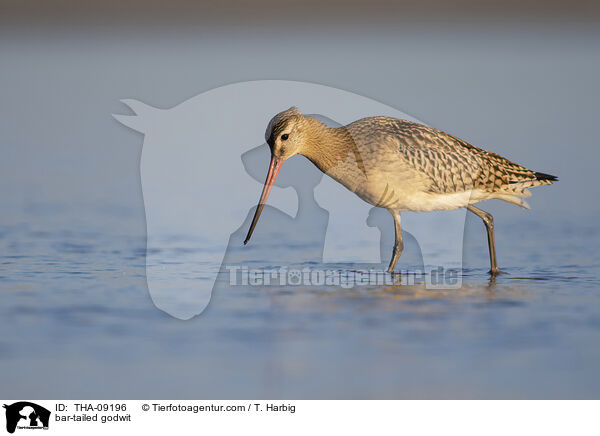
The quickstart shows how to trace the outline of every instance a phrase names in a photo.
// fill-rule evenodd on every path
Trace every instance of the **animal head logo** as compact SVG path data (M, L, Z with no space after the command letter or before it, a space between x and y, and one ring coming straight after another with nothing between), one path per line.
M135 114L114 116L118 121L144 135L140 167L147 228L146 270L149 291L155 305L176 318L188 319L202 312L208 304L227 260L269 266L312 260L329 263L350 262L381 263L378 228L368 226L366 222L372 207L326 176L319 175L307 159L297 155L285 162L251 245L243 247L244 236L249 226L269 162L269 147L264 140L265 126L274 115L293 105L304 114L327 114L320 121L344 125L357 119L375 114L415 120L402 112L371 99L339 89L303 82L264 80L238 83L210 90L169 109L159 109L131 99L122 100ZM413 217L409 214L403 219L404 228L416 238L421 247L424 264L456 268L462 266L462 245L465 211L458 210L439 215L434 213ZM308 239L316 245L309 255L287 247L305 245ZM363 243L359 253L347 250L349 237ZM360 156L350 153L348 157L359 165ZM439 243L442 232L446 240ZM438 250L442 243L447 249Z
M17 428L32 429L46 429L49 427L50 411L43 407L31 402L22 401L8 405L4 405L6 418L6 428L9 433L14 433Z

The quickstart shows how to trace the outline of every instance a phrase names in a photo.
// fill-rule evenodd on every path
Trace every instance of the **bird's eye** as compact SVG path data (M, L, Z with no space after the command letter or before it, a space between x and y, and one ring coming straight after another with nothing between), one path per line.
M281 140L285 140L284 141L288 139L289 137L289 135L288 134L284 134L282 135L281 136Z

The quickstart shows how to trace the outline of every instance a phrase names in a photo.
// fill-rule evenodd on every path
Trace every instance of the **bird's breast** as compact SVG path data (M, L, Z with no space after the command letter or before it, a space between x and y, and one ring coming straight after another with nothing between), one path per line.
M377 161L373 159L363 159L361 164L353 158L329 167L325 173L353 192L363 200L372 205L385 208L406 208L412 204L416 194L426 191L426 181L409 168L398 165L394 161L387 162Z

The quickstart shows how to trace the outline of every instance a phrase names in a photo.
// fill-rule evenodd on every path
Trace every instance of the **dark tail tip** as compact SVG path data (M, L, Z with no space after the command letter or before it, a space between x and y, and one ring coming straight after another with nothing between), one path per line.
M537 172L535 172L535 176L537 180L546 180L554 182L554 181L558 181L558 178L555 176L543 173Z

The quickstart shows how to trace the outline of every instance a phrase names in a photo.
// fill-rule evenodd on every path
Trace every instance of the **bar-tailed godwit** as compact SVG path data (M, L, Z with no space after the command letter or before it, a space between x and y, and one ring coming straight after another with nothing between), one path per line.
M293 107L274 116L267 126L265 138L271 150L271 161L262 193L244 244L249 241L283 162L296 154L304 155L322 171L370 204L387 209L392 214L395 224L395 243L388 271L393 272L403 249L401 229L401 211L426 211L458 209L464 207L482 219L486 227L492 276L498 274L495 246L493 216L472 204L489 199L499 199L528 208L523 198L531 195L527 188L551 184L558 179L554 176L530 170L499 155L473 146L458 138L436 129L409 121L382 116L368 117L338 128L330 128L313 117L303 115L297 108Z

